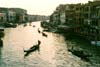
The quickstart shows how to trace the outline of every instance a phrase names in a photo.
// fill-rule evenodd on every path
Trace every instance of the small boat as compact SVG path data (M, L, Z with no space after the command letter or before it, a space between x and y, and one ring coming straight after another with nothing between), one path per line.
M24 24L24 27L28 25L26 24Z
M35 25L32 26L35 27Z
M6 23L3 25L7 28L16 28L17 26L17 24L10 23Z
M0 31L4 31L4 29L0 29Z
M0 47L3 47L3 40L0 39Z
M24 50L24 52L32 52L40 48L39 47L38 45L35 45L28 50Z
M35 45L28 50L24 50L24 52L26 52L24 56L27 56L31 53L37 50L39 51L40 49L38 45Z
M48 35L42 32L42 36L47 37Z
M38 33L42 33L41 32L38 27Z
M93 57L91 56L93 55L85 54L83 50L77 50L73 49L73 46L72 49L69 49L67 50L76 56L80 57L81 59L86 61L89 62L90 61L89 57Z
M4 31L6 29L4 27L0 27L0 31Z
M31 26L31 23L29 23L29 26Z
M4 31L0 31L0 38L3 38L5 35Z
M37 50L40 51L40 47L41 41L38 40L38 44L37 44L33 46L28 50L24 50L24 52L26 52L24 56L28 56L31 52L33 52Z

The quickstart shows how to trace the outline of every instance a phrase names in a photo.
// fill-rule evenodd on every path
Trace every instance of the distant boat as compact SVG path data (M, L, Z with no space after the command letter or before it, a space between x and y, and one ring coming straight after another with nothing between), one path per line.
M32 23L29 23L29 25L30 27Z
M0 31L4 31L4 28L0 28Z
M17 24L9 23L5 23L4 26L8 28L11 27L16 28L17 26Z
M5 35L4 31L0 31L0 38L3 38Z
M35 27L35 25L32 26Z
M48 35L43 32L42 31L42 36L47 37Z
M0 39L0 47L3 47L3 40Z
M38 27L38 33L42 33L41 32Z
M26 24L24 24L24 27L28 25Z
M83 50L77 50L73 49L73 46L72 49L68 49L68 51L77 56L81 58L81 59L86 61L89 62L91 60L87 57L92 57L92 55L86 54L85 54Z

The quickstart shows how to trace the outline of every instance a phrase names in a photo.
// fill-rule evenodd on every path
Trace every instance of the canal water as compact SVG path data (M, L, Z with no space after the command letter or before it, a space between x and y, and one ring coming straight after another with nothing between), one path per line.
M67 50L67 45L64 39L64 37L58 34L53 33L45 32L48 36L49 37L45 37L40 33L38 33L38 27L41 31L43 30L40 26L40 22L33 22L31 27L28 22L26 27L25 25L24 27L24 24L20 25L16 28L6 28L4 32L5 32L5 37L3 38L4 44L3 48L0 48L0 67L88 67L89 64L88 63L83 61L79 58L73 55L69 52ZM38 39L39 40L41 41L40 48L40 52L36 51L31 53L26 57L24 57L24 50L26 50L33 46L33 45L37 44ZM32 26L35 25L35 27Z

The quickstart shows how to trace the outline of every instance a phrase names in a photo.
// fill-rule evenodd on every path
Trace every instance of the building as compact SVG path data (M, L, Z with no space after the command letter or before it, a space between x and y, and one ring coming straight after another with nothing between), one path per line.
M13 10L9 8L8 11L8 22L10 23L14 23L16 19L16 12Z
M32 22L36 21L36 16L34 15L28 15L28 21L30 22Z
M17 8L10 8L10 10L14 11L16 14L16 22L23 23L23 22L27 22L28 21L28 17L27 12L25 9Z
M7 22L8 16L8 8L1 7L0 10L0 24L5 23Z
M52 14L53 20L52 24L55 25L55 26L60 24L60 17L58 12L56 11Z
M6 17L6 13L2 13L1 11L0 16L0 23L5 23L7 19Z
M55 24L57 23L60 23L60 25L65 25L66 27L66 29L72 29L73 32L77 33L77 34L86 38L92 41L93 40L98 41L100 40L99 35L100 37L100 0L96 0L92 1L87 2L89 3L81 4L82 3L76 4L70 4L62 5L58 6L54 12L50 17L52 18L49 20L53 22L49 22ZM59 16L59 20L58 18ZM59 24L58 25L59 27Z
M60 16L59 14L60 18L59 16L60 20L60 24L65 24L66 22L66 5L60 5L59 8L60 9L59 12Z
M36 21L44 21L49 19L49 16L39 15L33 15L36 17Z

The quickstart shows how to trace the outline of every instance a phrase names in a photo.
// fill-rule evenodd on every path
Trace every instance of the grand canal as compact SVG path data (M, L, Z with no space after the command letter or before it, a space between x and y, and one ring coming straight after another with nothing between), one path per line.
M23 24L18 26L15 28L6 28L4 32L5 33L5 37L3 38L4 44L3 48L0 48L0 67L48 67L46 66L51 67L87 67L89 64L88 63L83 61L79 58L73 55L69 52L67 50L67 45L66 45L64 37L61 35L53 33L45 32L48 36L49 37L45 37L40 33L38 33L38 28L39 28L41 32L43 30L40 26L40 22L33 22L31 27L28 22L27 25L28 26L24 26ZM24 50L26 50L30 48L32 46L36 44L39 39L41 41L40 48L40 52L36 51L31 53L26 57L24 57ZM32 26L35 25L35 27Z

